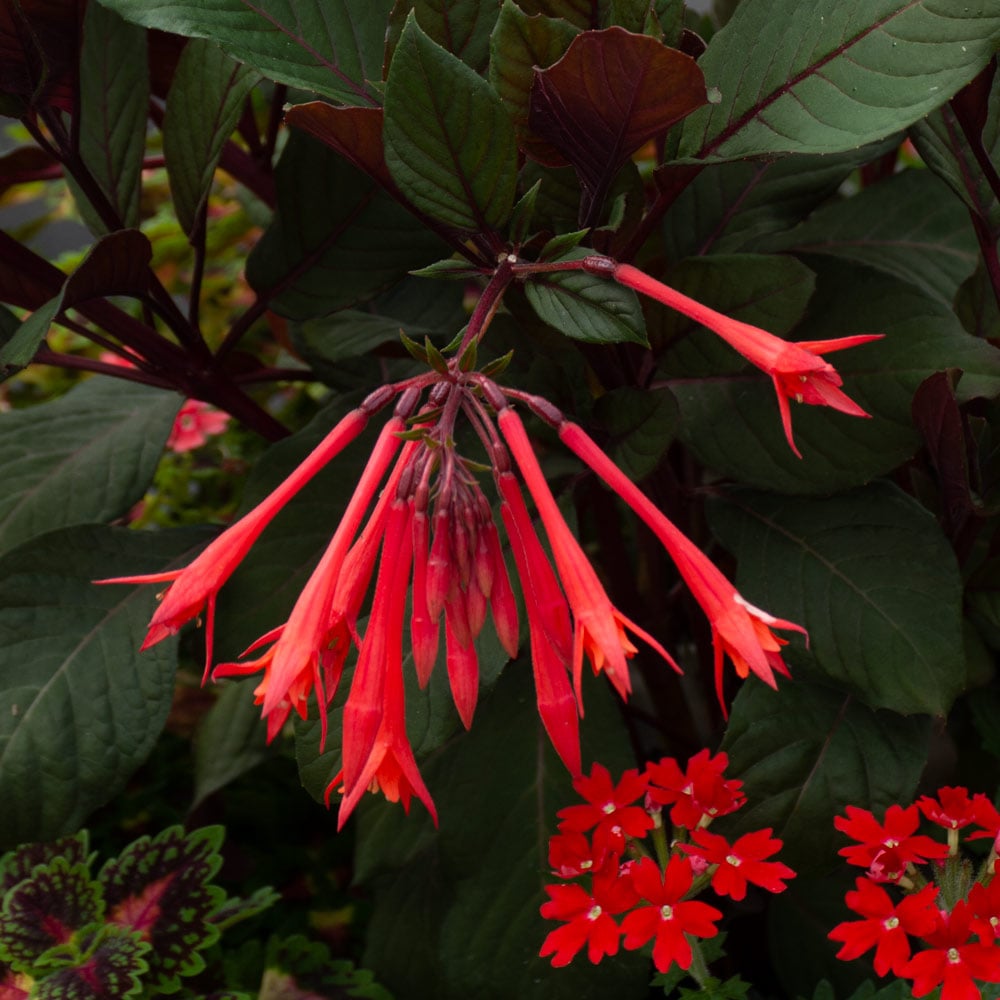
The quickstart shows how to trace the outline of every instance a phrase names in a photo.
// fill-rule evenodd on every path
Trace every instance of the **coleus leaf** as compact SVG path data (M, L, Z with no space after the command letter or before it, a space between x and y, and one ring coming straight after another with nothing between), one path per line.
M152 249L148 240L139 230L121 230L100 239L87 254L72 275L67 278L60 292L29 316L10 340L0 350L0 369L23 367L30 362L57 315L63 310L95 298L111 295L140 295L147 290Z
M328 949L323 945L300 936L287 938L274 938L268 944L265 962L265 971L258 1000L335 1000L341 995L372 1000L391 1000L390 994L375 982L373 974L365 969L358 969L349 961L332 959Z
M246 897L233 896L229 897L211 914L210 919L220 930L224 930L240 922L258 915L282 899L281 895L269 886L262 886Z
M47 864L59 857L63 857L72 865L88 865L94 856L89 851L89 837L85 829L75 834L52 841L24 843L5 854L0 860L0 900L15 885L30 877L36 866Z
M86 930L77 945L84 955L71 966L58 969L34 983L30 995L33 1000L118 1000L127 1000L140 994L144 986L143 979L149 968L144 958L149 953L150 945L136 934L124 928L111 925L100 925Z
M79 862L74 863L64 857L58 857L35 869L30 876L17 884L6 893L0 913L0 956L13 967L28 972L50 949L70 943L84 926L101 920L105 911L100 885L93 880L87 866Z
M1000 26L1000 0L961 5L951 0L867 0L862 4L846 4L831 0L743 0L726 26L713 37L699 64L708 81L722 92L721 102L696 112L685 122L679 153L686 157L732 159L783 152L830 153L854 148L903 129L933 111L975 76L993 55Z
M505 108L488 82L424 34L411 12L396 49L386 82L384 139L386 163L398 187L417 209L459 231L476 232L500 229L506 223L514 203L517 174L517 152L513 127Z
M576 170L583 190L580 217L591 225L614 177L627 158L649 140L666 132L669 128L708 101L703 74L692 58L647 36L634 34L616 26L603 31L582 33L573 40L564 56L549 69L535 69L529 113L530 129L554 146Z
M210 919L226 897L222 889L210 883L221 865L219 850L224 834L223 827L206 827L187 833L179 825L163 831L154 838L142 837L132 842L118 857L104 864L98 878L104 889L108 922L139 933L151 946L147 984L169 993L180 986L180 977L194 975L206 966L200 951L218 939L219 927Z

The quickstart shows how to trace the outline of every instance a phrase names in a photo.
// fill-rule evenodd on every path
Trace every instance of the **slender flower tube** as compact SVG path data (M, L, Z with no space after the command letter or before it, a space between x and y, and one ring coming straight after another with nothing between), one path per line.
M650 645L676 670L681 671L671 656L655 639L626 617L612 605L593 568L562 516L546 481L519 416L508 406L498 412L498 424L537 507L551 545L561 581L574 616L573 676L575 692L580 699L583 653L587 653L595 674L603 669L622 697L627 697L631 687L626 660L637 651L625 632L626 626Z
M748 603L719 570L634 484L578 425L564 420L557 426L560 439L636 512L666 548L692 593L708 617L712 633L716 692L724 711L722 667L725 654L730 657L740 677L745 678L751 671L771 687L776 688L775 672L787 677L789 673L781 657L781 649L788 641L773 635L772 628L793 630L807 636L807 631L796 623L777 618Z
M377 402L354 409L344 417L298 467L264 500L221 534L186 568L165 573L113 578L95 581L101 584L171 582L151 621L141 650L147 649L178 631L185 623L197 617L206 606L206 680L211 667L214 627L214 613L217 594L263 531L278 513L315 475L364 430L370 416L388 397L382 391L372 396ZM403 424L395 418L397 432Z
M631 265L616 263L606 258L588 258L592 265L588 269L595 273L610 274L619 283L679 311L716 333L745 358L770 376L773 381L785 436L793 452L802 457L793 439L789 401L828 407L852 416L867 417L871 416L841 390L842 379L834 367L822 358L821 354L861 345L882 338L883 334L863 334L830 340L789 342L762 329L726 316L658 281Z

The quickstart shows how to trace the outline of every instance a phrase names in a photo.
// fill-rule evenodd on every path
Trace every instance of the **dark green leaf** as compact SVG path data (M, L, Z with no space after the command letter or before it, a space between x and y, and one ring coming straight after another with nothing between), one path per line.
M195 39L188 42L181 54L168 96L163 127L163 144L174 207L181 226L190 237L196 226L199 212L207 197L223 145L235 127L243 108L245 99L259 78L255 72L232 61L212 42Z
M385 190L396 191L395 186L385 163L382 138L384 115L381 107L337 107L322 100L290 107L285 114L285 124L301 129L327 145L362 172L378 182Z
M278 199L277 216L247 260L247 279L260 295L273 295L271 307L282 314L299 320L324 315L367 298L415 268L439 258L445 250L439 240L381 190L377 184L327 148L301 133L292 133L277 169Z
M194 738L194 791L192 809L207 797L250 770L269 756L266 738L266 725L261 719L259 706L255 705L252 692L257 682L247 681L226 684L199 726Z
M611 436L609 453L616 463L634 480L642 480L654 470L665 453L674 436L678 415L676 401L667 390L641 390L621 387L604 394L595 403L595 416Z
M385 25L393 0L262 0L253 4L250 0L102 0L103 4L134 23L182 35L213 40L235 59L248 64L270 79L319 93L335 100L353 104L377 104L377 92L370 82L381 80Z
M386 85L384 138L386 163L398 187L419 210L458 230L477 231L503 228L514 204L517 166L514 128L499 98L487 82L456 57L439 46L424 33L411 13L393 58Z
M573 339L597 343L632 342L647 346L645 325L639 301L634 292L598 276L581 271L545 273L533 276L525 285L526 296L538 316L546 323ZM573 254L570 259L585 256L584 250Z
M822 207L794 229L763 242L767 250L828 254L870 266L909 282L950 307L960 284L972 274L979 256L978 244L966 210L941 181L928 171L909 170L864 189L853 197Z
M966 680L961 624L962 584L954 553L931 514L895 487L881 483L828 499L788 498L753 492L737 492L708 507L713 530L739 561L738 585L763 606L808 628L812 658L821 671L874 708L889 708L902 713L945 714Z
M575 801L568 776L555 757L537 718L527 662L510 664L469 732L427 763L425 771L442 819L437 833L425 817L405 817L399 807L371 803L364 813L359 838L359 867L368 873L415 842L424 848L400 871L393 871L375 882L375 904L364 962L389 989L402 996L413 981L435 982L435 996L447 1000L478 996L518 997L527 1000L587 1000L645 997L648 978L646 961L626 953L595 968L582 961L567 969L553 969L537 953L547 932L556 926L539 918L547 858L547 837L555 832L556 810ZM585 684L584 761L597 758L613 769L631 764L614 699L607 689Z
M224 930L242 921L256 916L282 900L282 896L269 886L265 886L256 890L247 897L229 897L218 907L213 911L209 918L213 924Z
M913 455L920 444L910 414L913 392L932 373L948 366L965 371L956 391L959 400L996 395L1000 387L1000 352L986 342L967 335L950 309L918 292L913 286L874 272L815 258L812 262L820 277L807 320L796 329L797 339L820 340L861 333L885 333L883 340L827 356L844 378L844 391L874 417L870 420L847 416L823 407L795 406L792 417L795 439L805 459L799 460L790 450L782 432L772 382L756 372L722 374L711 378L665 380L681 407L680 437L705 465L742 482L791 493L815 493L847 488L883 475Z
M597 29L605 26L604 18L610 12L611 0L599 0L595 3L591 0L518 0L518 5L530 15L541 15L551 18L563 19L582 30Z
M891 804L911 801L926 759L930 733L929 719L922 717L904 718L888 711L873 712L848 695L799 677L783 683L777 693L760 683L746 682L734 702L728 729L722 747L730 757L728 773L743 780L748 803L735 815L718 824L730 836L770 826L785 845L779 858L801 873L827 872L837 863L836 852L844 840L834 829L832 819L849 804L881 811Z
M498 14L497 5L474 0L398 0L393 9L388 28L387 49L393 51L398 42L410 10L412 10L422 30L436 43L459 58L478 73L485 69L489 56L490 36Z
M80 57L80 155L117 216L122 228L138 227L141 171L145 142L149 92L145 31L129 23L99 4L87 4L83 25L83 42Z
M125 514L142 496L149 485L181 400L174 394L116 380L96 378L83 383L64 396L44 405L0 414L0 465L5 471L0 487L0 551L5 551L47 531L73 524L107 521Z
M510 113L520 147L530 155L543 162L558 165L565 162L562 156L547 143L530 132L528 125L530 96L535 67L547 67L556 62L566 51L580 30L561 18L550 18L542 15L530 16L512 0L504 0L491 40L490 81Z
M370 971L356 968L350 961L332 959L328 950L324 945L296 936L290 938L272 939L268 945L264 977L257 1000L336 1000L347 996L361 1000L392 1000L388 992L376 983Z
M187 833L179 825L165 830L152 838L144 836L132 841L120 855L103 866L99 875L108 909L108 921L137 932L151 945L147 983L159 992L171 992L180 987L180 977L193 975L206 967L201 952L218 938L220 929L210 918L225 898L224 890L210 883L223 862L218 852L225 834L222 826L206 827Z
M48 950L69 940L87 924L102 920L105 909L100 885L92 880L88 868L82 863L73 863L63 857L57 857L48 863L35 869L30 876L16 885L5 894L0 912L0 956L16 968L26 971Z
M0 350L0 368L23 367L29 363L60 311L95 298L111 295L141 295L147 289L152 249L147 238L137 230L123 230L104 237L96 243L65 282L59 294L36 310Z
M742 0L728 24L714 36L699 64L709 84L721 90L723 100L692 115L685 123L680 155L729 159L782 152L831 153L854 148L896 132L929 114L974 77L993 56L1000 27L1000 2L988 0L962 6L951 0L875 0L852 6L828 0Z
M167 639L145 653L139 653L155 603L154 588L93 585L95 579L159 569L174 558L179 566L188 560L195 535L191 532L138 533L120 529L80 526L46 534L4 555L0 564L0 792L7 807L0 816L0 844L8 846L25 841L51 838L78 828L90 812L114 795L151 749L166 718L172 700L177 640Z

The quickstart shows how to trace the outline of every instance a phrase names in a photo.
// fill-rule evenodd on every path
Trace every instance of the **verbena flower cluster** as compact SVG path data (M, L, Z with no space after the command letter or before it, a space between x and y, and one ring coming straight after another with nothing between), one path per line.
M541 908L541 915L562 924L547 935L540 953L556 966L566 966L585 946L591 963L617 953L620 942L627 949L643 948L651 942L655 968L664 973L674 964L687 971L693 962L692 941L716 936L722 912L714 906L693 898L709 888L717 895L742 901L751 884L775 893L783 891L795 871L779 861L769 860L783 847L770 828L749 832L732 841L706 828L717 818L734 812L745 804L741 781L725 777L728 755L702 750L683 769L673 757L647 764L643 771L627 770L616 784L605 766L594 763L590 775L575 779L574 788L585 802L560 810L558 833L549 840L549 864L559 883L545 886L549 899Z
M996 879L1000 836L1000 813L986 796L960 787L942 787L935 796L924 796L908 807L891 805L880 822L869 810L850 806L833 821L837 829L856 842L838 851L849 863L867 870L846 897L847 907L861 919L842 922L828 936L842 945L837 957L850 961L874 949L874 967L879 976L893 975L912 981L913 996L920 999L941 986L941 1000L981 1000L980 984L1000 982L1000 879ZM990 841L988 855L978 860L959 851L961 841ZM922 818L947 832L945 841L917 832Z

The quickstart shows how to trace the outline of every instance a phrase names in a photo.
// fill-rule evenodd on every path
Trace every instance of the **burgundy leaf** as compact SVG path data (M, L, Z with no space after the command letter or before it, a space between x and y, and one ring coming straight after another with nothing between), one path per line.
M348 107L336 107L321 100L291 107L285 114L285 123L304 131L328 145L359 169L370 176L386 189L397 190L385 163L382 139L383 113L382 108Z
M18 0L18 2L0 4L0 91L37 102L55 104L68 109L71 102L79 42L79 30L83 4L78 0Z
M694 59L653 39L616 28L581 34L575 39L562 59L550 68L535 71L529 116L531 129L554 146L575 167L583 189L581 217L591 223L612 180L628 157L647 142L707 102L704 78Z

